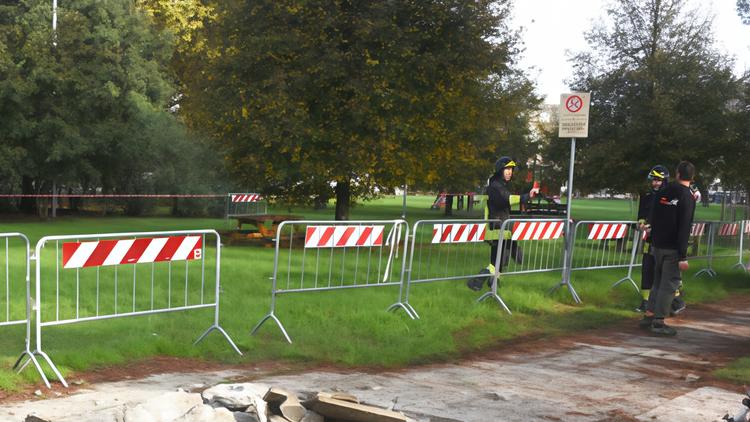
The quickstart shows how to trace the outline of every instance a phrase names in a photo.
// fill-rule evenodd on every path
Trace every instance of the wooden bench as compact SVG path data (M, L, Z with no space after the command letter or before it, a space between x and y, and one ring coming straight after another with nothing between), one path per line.
M303 216L291 215L269 214L260 214L256 215L248 215L233 217L237 219L237 229L241 231L244 224L250 224L256 227L262 237L271 239L275 238L277 229L280 224L285 221L296 220L302 220Z

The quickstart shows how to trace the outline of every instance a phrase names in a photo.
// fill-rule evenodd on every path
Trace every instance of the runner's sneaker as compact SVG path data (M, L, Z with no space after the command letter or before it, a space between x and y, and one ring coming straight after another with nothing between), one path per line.
M672 300L670 315L674 316L680 313L686 309L686 304L684 300L679 296L675 297L673 301Z
M650 330L651 333L656 334L662 336L674 336L678 333L674 328L667 325L661 320L654 320L651 325Z
M474 277L466 281L467 287L474 291L481 291L487 279L491 279L491 277L487 275L479 275L481 276ZM480 271L480 274L491 274L489 269L485 268Z
M644 316L639 322L639 328L644 329L650 329L652 325L654 318L653 316Z
M638 307L635 308L636 313L637 312L642 313L646 312L647 308L648 301L644 299L643 299Z

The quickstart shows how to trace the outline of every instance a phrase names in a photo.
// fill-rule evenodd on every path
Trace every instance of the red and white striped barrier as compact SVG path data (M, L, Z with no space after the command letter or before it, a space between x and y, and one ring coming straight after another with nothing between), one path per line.
M739 230L739 224L737 223L728 223L726 224L722 224L719 229L719 236L733 236L737 234Z
M588 238L590 240L598 240L621 239L625 237L627 233L627 224L599 223L590 224L590 228Z
M485 240L486 223L482 223L478 224L433 224L433 234L431 243L435 244L442 243L458 243L481 242Z
M362 247L383 246L383 234L385 226L381 225L355 226L345 226L307 226L305 240L305 248L353 247Z
M750 220L744 220L744 234L750 234Z
M261 200L262 196L256 193L249 193L245 194L231 194L231 203L238 203L257 202Z
M705 231L706 223L693 223L691 230L690 236L703 236Z
M169 237L128 239L122 240L105 240L86 242L69 242L63 244L63 269L103 266L200 259L202 255L202 236L171 236Z
M562 234L564 226L564 222L555 221L551 222L540 221L538 222L516 222L513 227L512 240L549 240L558 239Z

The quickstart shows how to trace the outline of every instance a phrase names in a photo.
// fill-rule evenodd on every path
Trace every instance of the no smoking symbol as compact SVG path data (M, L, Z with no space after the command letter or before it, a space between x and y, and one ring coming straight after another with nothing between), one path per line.
M571 95L566 101L565 106L568 111L572 113L576 113L576 112L580 111L583 106L583 101L580 97L576 95Z

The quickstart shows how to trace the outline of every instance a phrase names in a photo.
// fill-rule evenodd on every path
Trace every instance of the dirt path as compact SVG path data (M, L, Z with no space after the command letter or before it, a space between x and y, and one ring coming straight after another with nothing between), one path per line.
M80 375L87 382L72 392L64 392L58 387L44 400L36 398L20 402L18 396L5 399L0 409L0 420L21 420L32 411L55 420L105 420L105 413L127 402L142 400L159 392L173 391L177 388L194 389L224 381L256 382L302 392L341 390L356 394L363 402L398 409L420 421L634 421L712 421L739 408L741 387L715 379L710 372L739 357L750 355L750 295L710 305L691 306L684 316L672 321L680 333L674 338L653 337L638 329L632 321L602 330L589 331L575 336L517 340L455 363L425 366L395 371L368 372L325 368L307 370L276 364L229 367L171 359L162 359ZM125 377L133 379L118 382L108 381ZM55 398L55 391L64 395Z

